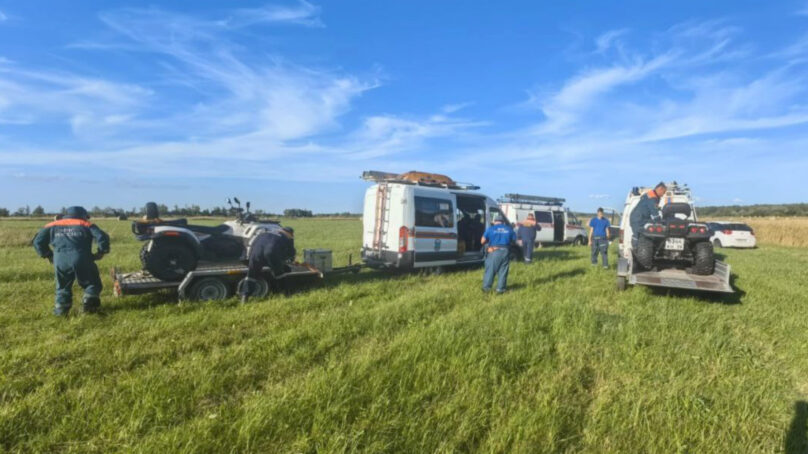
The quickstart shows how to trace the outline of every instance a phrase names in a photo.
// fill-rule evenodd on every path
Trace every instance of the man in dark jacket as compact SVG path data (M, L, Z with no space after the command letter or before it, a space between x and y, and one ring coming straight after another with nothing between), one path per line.
M636 248L636 244L639 237L640 233L646 224L656 219L660 218L659 203L661 199L667 191L667 187L664 183L660 182L655 188L642 195L639 201L630 214L630 224L632 231L632 248Z
M294 244L294 230L288 226L278 231L264 232L256 236L250 246L248 261L248 280L241 290L241 302L246 303L255 289L254 283L250 283L249 279L255 280L263 278L263 268L267 266L271 268L273 275L277 276L286 272L286 262L293 259L296 255Z
M541 227L536 223L534 214L529 213L526 220L520 223L517 234L518 236L518 242L522 249L524 261L526 263L531 263L534 249L537 231L541 230Z
M67 316L72 306L72 286L75 280L84 291L83 302L83 310L87 313L97 312L100 307L100 295L102 287L98 269L94 261L99 260L111 250L109 236L98 227L88 221L89 215L83 207L75 206L67 209L64 217L48 224L38 232L33 241L33 246L40 257L48 259L55 265L56 293L54 315ZM97 244L97 252L93 255L92 250L93 239Z

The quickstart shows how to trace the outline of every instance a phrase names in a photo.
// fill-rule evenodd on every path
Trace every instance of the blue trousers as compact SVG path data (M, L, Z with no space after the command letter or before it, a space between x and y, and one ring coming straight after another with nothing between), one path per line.
M485 269L483 281L483 291L489 291L494 281L495 275L498 277L497 292L501 292L505 291L509 269L509 252L508 248L501 248L487 254L485 261Z
M57 251L54 256L56 291L54 314L59 315L67 314L72 306L72 286L76 280L80 286L84 291L83 304L85 310L97 310L100 305L99 297L102 290L102 285L98 269L92 258L75 251Z
M593 237L591 245L591 264L597 265L598 252L602 257L602 262L603 266L608 266L608 250L609 244L608 240L604 237Z

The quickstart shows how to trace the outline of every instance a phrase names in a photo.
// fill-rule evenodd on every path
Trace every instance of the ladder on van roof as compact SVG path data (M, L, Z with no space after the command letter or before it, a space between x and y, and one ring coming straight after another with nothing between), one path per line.
M380 253L385 249L384 239L389 225L389 213L390 209L389 205L390 191L389 185L385 183L378 183L377 188L374 225L373 242L372 246L374 250Z

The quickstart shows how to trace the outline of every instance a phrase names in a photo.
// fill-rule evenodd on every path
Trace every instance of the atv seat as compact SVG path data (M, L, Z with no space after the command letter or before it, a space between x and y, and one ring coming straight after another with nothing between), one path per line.
M686 219L691 216L692 210L690 204L686 203L669 203L664 206L662 210L662 214L663 220L677 220ZM678 218L677 215L682 215Z
M132 221L132 230L134 234L139 235L147 234L150 228L156 226L170 226L187 227L187 219L182 218L171 220L164 220L157 218L152 219L136 220Z
M206 234L211 235L217 235L225 232L230 228L226 225L222 224L217 226L189 225L185 226L185 227L194 232Z

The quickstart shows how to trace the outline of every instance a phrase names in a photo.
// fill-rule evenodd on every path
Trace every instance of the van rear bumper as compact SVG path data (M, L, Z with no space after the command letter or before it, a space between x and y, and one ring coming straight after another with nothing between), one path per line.
M400 253L393 251L375 251L367 248L363 248L361 254L363 263L372 268L385 269L389 268L402 269L409 269L413 268L414 260L414 251L409 251L404 253Z

